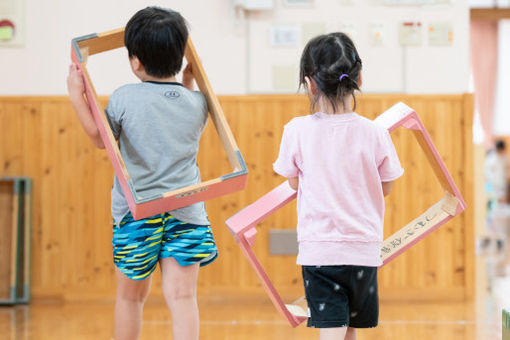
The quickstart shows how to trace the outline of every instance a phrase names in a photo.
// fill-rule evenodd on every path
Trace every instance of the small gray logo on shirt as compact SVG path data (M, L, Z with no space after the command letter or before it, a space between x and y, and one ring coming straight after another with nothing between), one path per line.
M176 99L180 97L180 93L176 91L168 91L164 93L164 96L170 99Z

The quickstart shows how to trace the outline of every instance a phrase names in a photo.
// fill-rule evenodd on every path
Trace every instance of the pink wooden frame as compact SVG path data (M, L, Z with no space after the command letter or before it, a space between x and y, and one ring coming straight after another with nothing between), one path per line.
M399 127L403 127L412 131L429 161L445 192L444 196L420 216L383 241L381 248L381 258L384 265L448 221L465 210L466 204L426 130L415 111L403 103L398 103L377 117L374 121L387 128L390 132ZM272 302L280 313L295 327L308 318L302 308L296 304L285 304L261 265L252 249L256 238L256 225L297 197L296 191L290 188L287 181L280 185L256 201L228 219L226 223L243 252L256 272Z
M247 179L247 168L219 103L206 76L200 60L190 39L188 41L185 56L188 61L192 63L196 83L207 99L210 117L214 124L233 170L229 173L218 178L151 197L142 197L136 192L133 180L130 176L123 160L119 149L96 93L86 66L88 56L123 47L124 43L124 27L112 31L75 38L72 42L71 57L83 73L87 100L105 146L131 212L135 220L183 207L197 202L211 199L223 195L244 189Z

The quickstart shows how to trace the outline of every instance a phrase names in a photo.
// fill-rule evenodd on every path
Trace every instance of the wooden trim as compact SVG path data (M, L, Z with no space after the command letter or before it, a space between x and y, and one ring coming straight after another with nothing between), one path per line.
M362 93L355 96L358 100L363 101L363 98L369 98L372 100L382 99L380 100L388 100L389 96L393 96L399 100L399 101L406 102L414 100L424 100L431 99L445 101L458 101L463 98L464 94L407 94L393 93L389 94L381 93ZM279 101L290 101L295 102L297 98L303 98L303 100L308 100L307 94L246 94L241 96L244 101L262 101L266 100ZM229 95L227 94L219 96L222 102L234 101L238 103L240 95Z
M510 19L510 8L471 8L470 12L470 16L471 20L480 20L497 21L505 19Z
M359 99L362 101L364 97L371 100L376 100L381 99L388 100L388 97L395 97L395 100L399 100L405 102L418 99L422 100L433 99L440 101L455 101L463 100L466 95L469 96L472 94L428 94L424 95L416 94L395 94L373 93L359 95ZM243 102L262 101L290 101L295 102L297 98L302 98L303 100L307 100L307 96L303 94L258 94L230 95L227 94L223 95L218 95L219 102L223 103L234 102L238 103L241 97ZM0 94L0 99L2 102L11 101L19 102L20 100L49 102L69 102L69 97L66 95L13 95L1 96ZM99 94L98 99L103 102L108 100L108 95Z

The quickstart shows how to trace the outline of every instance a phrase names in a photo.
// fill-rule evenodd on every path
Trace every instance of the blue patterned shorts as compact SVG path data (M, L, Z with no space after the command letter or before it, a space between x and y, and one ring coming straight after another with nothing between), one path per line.
M216 259L218 252L210 226L189 224L180 221L166 213L135 221L129 212L123 219L118 227L113 226L113 254L115 266L128 277L133 280L142 280L148 277L155 269L159 259L172 257L182 266L190 265L198 262L202 266L209 264Z

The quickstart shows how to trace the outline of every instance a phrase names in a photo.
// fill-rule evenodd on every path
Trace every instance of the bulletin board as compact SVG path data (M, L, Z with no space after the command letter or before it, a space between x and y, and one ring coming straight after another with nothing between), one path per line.
M0 0L0 47L5 47L9 46L18 47L23 47L25 43L26 28L25 15L25 0Z
M458 2L453 3L449 0L371 0L323 2L315 1L306 6L291 6L287 0L275 1L275 7L271 10L248 13L247 18L247 93L286 93L291 94L299 92L299 63L303 48L310 39L318 35L337 31L344 32L352 38L363 61L363 93L370 93L456 93L467 84L468 80L464 75L467 62L460 62L456 56L468 51L468 35L464 34L469 21L469 12L468 7ZM440 83L436 79L443 79L446 71L457 75Z

